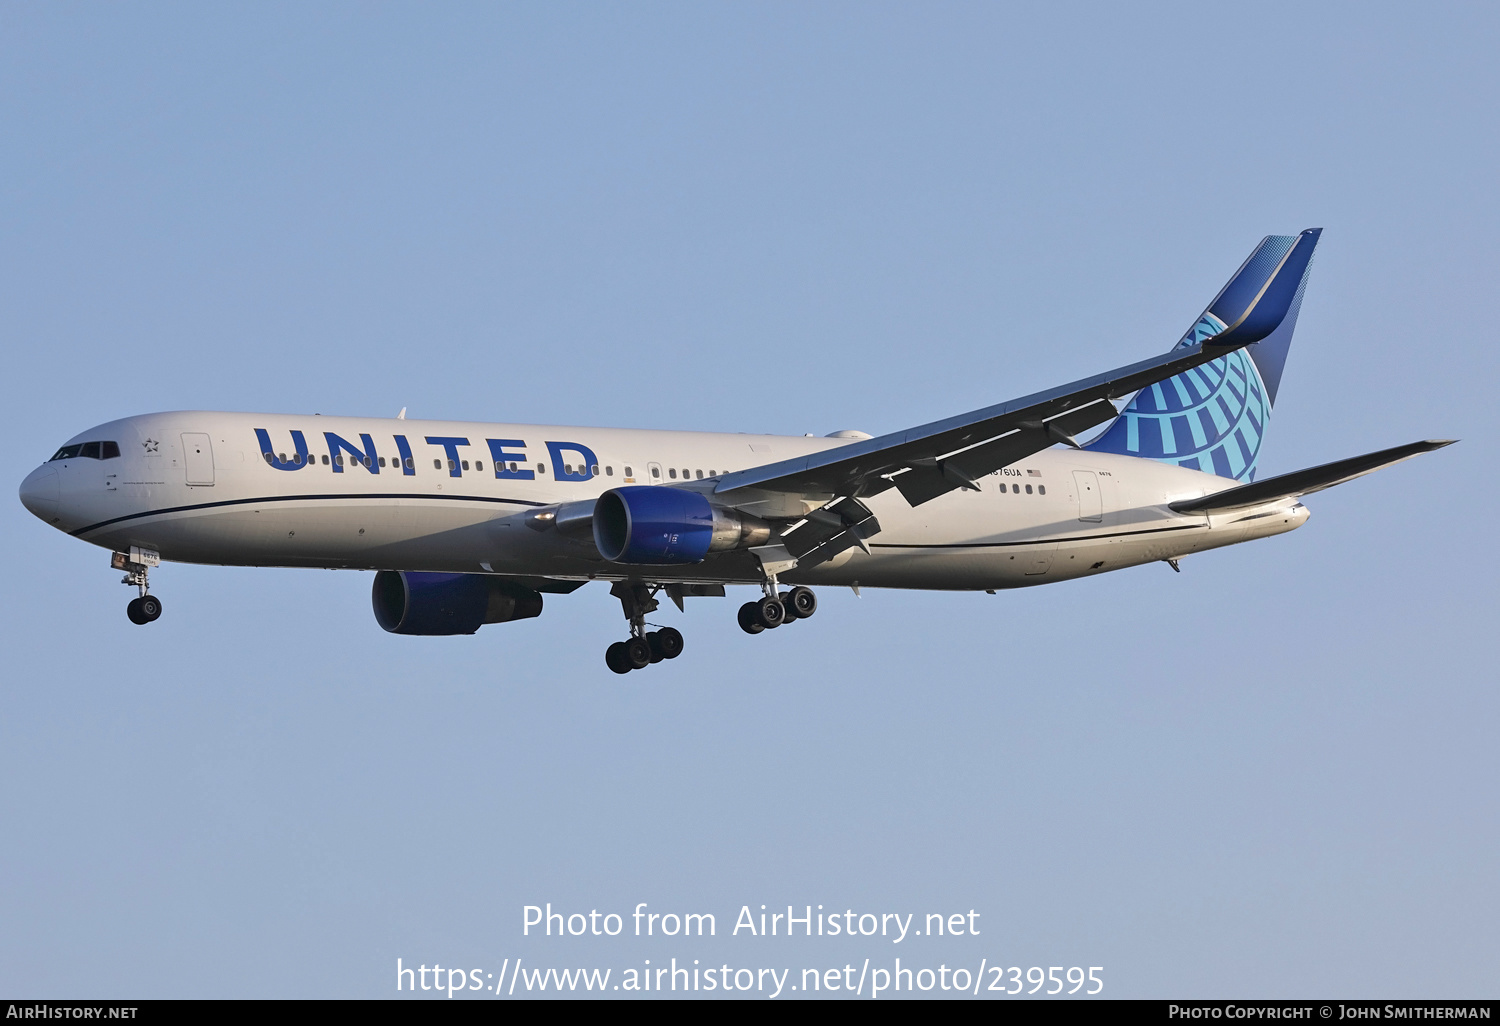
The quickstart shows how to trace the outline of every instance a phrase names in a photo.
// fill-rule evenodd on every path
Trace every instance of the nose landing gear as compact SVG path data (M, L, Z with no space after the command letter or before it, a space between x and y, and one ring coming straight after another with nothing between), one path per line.
M112 552L111 565L113 569L127 571L120 583L139 588L139 596L127 604L127 615L133 624L144 625L153 622L161 616L162 604L159 598L148 593L148 568L161 564L159 554L153 550L132 547L129 553Z
M652 588L643 584L616 582L610 592L620 599L625 616L630 622L632 635L628 640L616 642L607 647L605 658L607 666L614 672L622 674L680 655L685 646L682 634L674 628L666 627L647 632L644 616L659 607Z

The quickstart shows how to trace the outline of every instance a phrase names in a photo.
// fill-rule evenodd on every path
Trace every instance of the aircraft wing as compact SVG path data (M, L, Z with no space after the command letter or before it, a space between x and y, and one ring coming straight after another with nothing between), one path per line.
M1177 512L1195 514L1218 513L1253 507L1279 499L1297 497L1329 488L1421 454L1453 444L1454 440L1424 440L1275 477L1218 492L1201 498L1172 502L1169 507Z
M1197 346L1184 348L1070 384L925 425L817 453L724 475L713 491L731 505L750 491L789 493L825 502L836 497L862 498L896 486L911 505L917 506L956 488L977 488L977 479L1059 442L1077 445L1072 436L1118 416L1112 402L1269 336L1282 322L1291 306L1318 239L1306 233L1288 252L1234 322Z

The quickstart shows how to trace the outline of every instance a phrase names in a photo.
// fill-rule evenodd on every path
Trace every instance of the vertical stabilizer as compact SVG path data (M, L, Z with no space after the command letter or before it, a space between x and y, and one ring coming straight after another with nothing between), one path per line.
M1295 288L1289 308L1277 327L1257 343L1140 391L1116 421L1085 449L1149 458L1248 482L1254 479L1258 455L1283 372L1321 229L1310 229L1294 236L1268 236L1262 241L1177 345L1177 349L1196 345L1213 336L1236 330L1262 306L1268 290Z

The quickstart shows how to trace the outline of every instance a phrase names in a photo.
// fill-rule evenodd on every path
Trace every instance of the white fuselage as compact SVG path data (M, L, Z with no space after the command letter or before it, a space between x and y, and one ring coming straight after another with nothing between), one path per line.
M528 528L529 515L539 507L592 498L620 484L680 484L848 444L850 439L220 412L174 412L124 418L81 433L72 442L114 441L121 456L55 459L32 472L21 489L28 507L55 527L110 550L151 549L167 560L210 564L492 573L574 580L668 580L751 584L761 580L758 562L746 551L715 552L700 564L628 567L602 560L590 541ZM1080 577L1285 532L1303 524L1308 511L1294 498L1221 516L1180 515L1168 503L1220 491L1239 482L1142 458L1051 448L980 480L981 490L956 490L913 509L894 488L863 500L881 522L868 554L855 547L820 565L783 575L789 582L958 590L1012 588ZM256 429L266 432L276 463L267 462ZM293 431L301 433L309 458L298 459Z

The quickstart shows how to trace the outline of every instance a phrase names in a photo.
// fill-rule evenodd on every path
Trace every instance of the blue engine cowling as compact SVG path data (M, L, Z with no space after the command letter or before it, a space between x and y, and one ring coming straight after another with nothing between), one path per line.
M542 610L542 597L538 592L495 576L474 574L381 571L376 574L372 590L372 602L377 623L388 632L407 635L446 635L473 634L482 625L539 616Z
M770 524L728 508L713 505L702 493L677 488L656 486L627 486L608 490L594 502L592 524L595 546L604 559L614 562L651 565L696 563L702 561L708 553L765 544L770 538Z
M597 499L593 519L593 532L597 549L606 560L634 564L682 564L702 561L709 551L714 531L714 509L706 498L697 492L658 486L626 486L607 491Z

